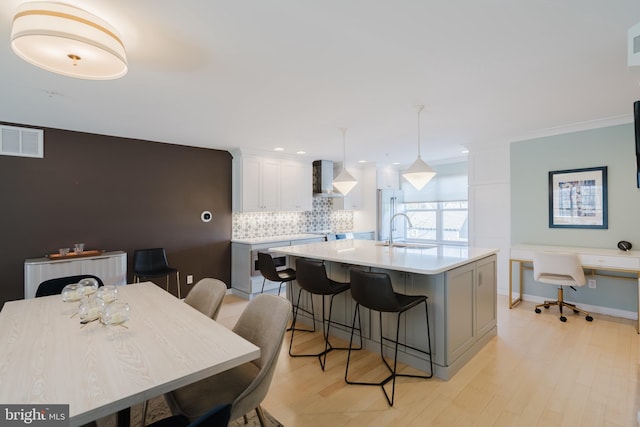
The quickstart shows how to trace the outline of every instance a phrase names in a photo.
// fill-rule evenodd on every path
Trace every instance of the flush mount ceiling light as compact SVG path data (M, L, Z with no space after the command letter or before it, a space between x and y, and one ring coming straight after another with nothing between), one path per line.
M65 4L49 2L28 2L19 6L14 17L11 35L11 45L14 52L27 62L49 71L71 77L95 80L115 79L124 76L127 71L127 63L124 45L113 27L103 20L81 9Z
M346 196L353 188L357 184L357 180L353 176L347 172L345 168L346 162L346 144L345 140L346 128L341 128L343 136L343 159L342 170L334 180L333 185L340 193Z
M406 170L401 175L418 191L422 189L437 173L426 163L421 159L420 148L420 115L425 106L421 105L416 106L418 114L418 156L414 163Z

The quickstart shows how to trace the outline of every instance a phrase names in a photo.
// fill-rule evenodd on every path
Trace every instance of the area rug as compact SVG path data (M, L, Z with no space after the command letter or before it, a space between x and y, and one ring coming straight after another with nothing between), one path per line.
M147 425L153 422L167 417L171 415L169 408L167 406L163 397L158 397L149 401L146 420ZM243 416L229 423L229 427L260 427L260 423L255 411L251 411L247 416L247 424L245 424ZM142 409L142 405L137 405L131 408L131 427L140 427ZM97 427L116 427L116 415L112 415L96 421ZM263 408L264 413L268 427L284 427L281 423L272 416Z

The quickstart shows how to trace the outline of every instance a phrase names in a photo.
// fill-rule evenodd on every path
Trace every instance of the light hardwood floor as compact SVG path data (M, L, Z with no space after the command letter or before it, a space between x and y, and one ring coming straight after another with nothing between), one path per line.
M290 332L286 334L276 373L263 407L288 427L397 426L637 426L640 406L639 371L640 340L632 321L595 314L592 324L569 313L567 323L560 322L553 308L538 315L533 312L533 304L524 302L509 311L506 297L498 296L498 335L458 373L451 380L398 378L394 408L388 406L379 387L348 385L344 382L346 351L334 351L328 354L326 372L322 371L316 358L289 358L288 351ZM231 328L248 302L227 294L218 320ZM385 375L379 368L379 355L361 350L356 360L359 371ZM301 351L314 351L322 346L321 333L310 334L306 337L296 334L296 350Z

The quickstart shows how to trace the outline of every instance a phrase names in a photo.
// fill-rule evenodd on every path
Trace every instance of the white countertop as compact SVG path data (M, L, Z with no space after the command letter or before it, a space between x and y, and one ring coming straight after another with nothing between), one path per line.
M368 240L339 240L332 241L273 248L269 251L289 255L338 262L347 264L373 267L422 274L438 274L497 253L499 249L492 249L462 246L452 246L440 245L429 248L407 248L379 246L380 242Z
M253 245L278 242L310 239L317 238L324 238L324 234L318 234L306 233L304 234L278 235L279 236L262 237L243 239L232 239L231 241L232 243Z
M29 264L48 263L61 261L66 262L74 260L85 260L110 257L125 254L125 251L105 251L99 254L87 256L73 256L56 258L52 259L47 257L33 258L25 260L25 264Z

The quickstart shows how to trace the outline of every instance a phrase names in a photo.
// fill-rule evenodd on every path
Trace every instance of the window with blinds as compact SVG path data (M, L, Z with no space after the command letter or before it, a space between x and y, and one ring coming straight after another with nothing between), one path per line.
M468 244L468 184L467 162L431 166L436 170L436 176L419 192L406 182L401 183L404 194L404 210L411 220L413 228L408 230L406 234L408 240L419 242L443 244Z

